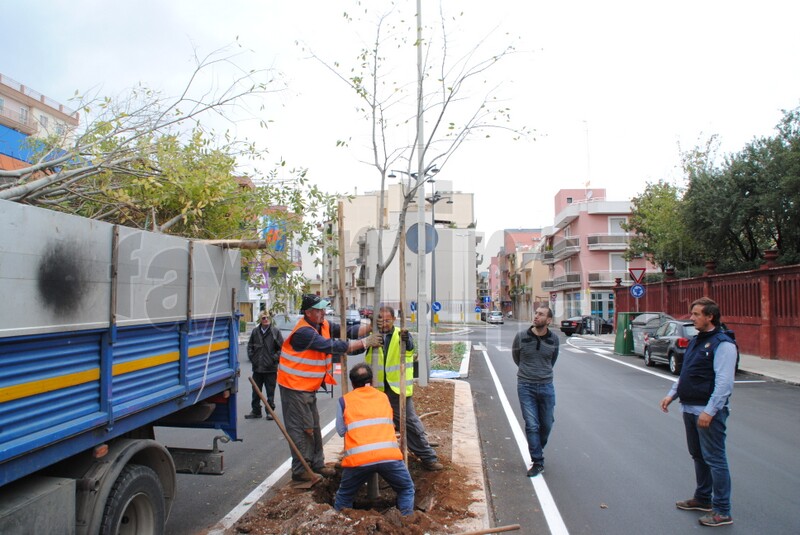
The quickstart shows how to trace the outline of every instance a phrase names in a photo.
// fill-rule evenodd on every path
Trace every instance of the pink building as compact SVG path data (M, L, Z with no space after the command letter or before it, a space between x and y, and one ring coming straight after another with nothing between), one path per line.
M495 309L499 310L501 297L500 295L501 283L501 277L498 259L498 257L492 257L490 262L488 282L491 301L489 308L490 310Z
M542 261L550 268L550 277L542 283L542 290L549 291L556 321L577 315L594 314L607 319L614 319L614 296L613 287L618 277L625 286L632 283L628 268L646 268L648 272L657 271L656 267L641 258L626 261L624 255L628 248L630 236L622 227L631 213L632 207L630 201L607 201L605 189L563 189L555 195L555 219L553 227L542 231L543 240Z

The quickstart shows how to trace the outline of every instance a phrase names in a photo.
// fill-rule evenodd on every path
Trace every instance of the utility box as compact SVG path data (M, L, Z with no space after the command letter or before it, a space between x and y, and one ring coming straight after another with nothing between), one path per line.
M615 354L624 355L633 355L633 338L631 330L631 320L633 317L638 315L638 313L624 312L618 312L616 320L616 333L614 349Z

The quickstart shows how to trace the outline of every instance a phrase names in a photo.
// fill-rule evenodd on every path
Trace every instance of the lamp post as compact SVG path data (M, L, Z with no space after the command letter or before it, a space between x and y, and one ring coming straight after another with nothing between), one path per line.
M436 192L434 179L430 179L433 188L431 197L425 197L426 201L431 204L432 224L435 230L435 205L442 200L447 200L447 204L454 204L450 196L442 196ZM434 245L431 252L431 303L436 302L436 246ZM435 328L435 314L432 309L431 314L431 326Z

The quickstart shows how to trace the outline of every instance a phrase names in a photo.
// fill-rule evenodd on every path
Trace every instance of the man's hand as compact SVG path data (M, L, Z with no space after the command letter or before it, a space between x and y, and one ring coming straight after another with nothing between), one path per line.
M673 401L673 397L667 396L661 400L660 405L662 411L666 413L668 413L668 408L669 404Z
M373 333L362 339L366 347L380 347L382 344L382 336L376 333Z
M709 428L710 424L713 419L713 417L705 412L701 412L701 413L698 417L697 422L697 426L704 429Z
M399 334L400 338L402 341L407 343L409 340L409 333L407 329L402 329Z

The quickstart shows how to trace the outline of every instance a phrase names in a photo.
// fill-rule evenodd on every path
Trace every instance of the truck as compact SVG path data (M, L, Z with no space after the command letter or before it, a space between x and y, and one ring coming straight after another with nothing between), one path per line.
M224 465L219 443L237 439L238 319L236 297L242 275L239 251L194 240L126 227L8 201L0 201L0 470L0 533L61 534L161 534L176 496L176 473L222 474ZM157 425L219 430L211 449L172 448L155 440Z

